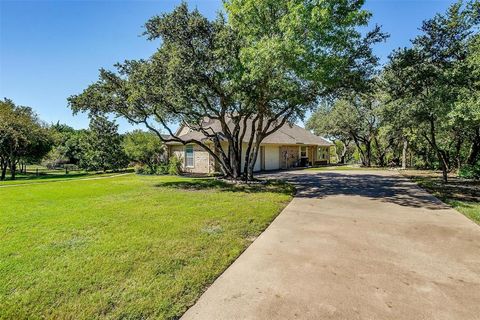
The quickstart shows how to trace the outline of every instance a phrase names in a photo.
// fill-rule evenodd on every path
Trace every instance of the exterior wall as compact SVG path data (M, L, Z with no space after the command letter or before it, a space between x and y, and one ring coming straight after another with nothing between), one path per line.
M283 169L288 169L294 167L298 163L299 157L299 146L295 145L293 146L281 146L279 149L280 168Z
M260 151L255 164L254 171L267 170L289 169L298 165L300 157L300 145L286 145L264 144L263 147L264 152L263 169L262 166L262 157ZM193 145L194 151L194 168L189 168L185 167L185 146L181 145L172 145L169 147L170 155L174 155L182 160L182 171L192 173L212 173L216 171L220 171L220 166L215 163L215 159L205 150L201 146ZM329 154L329 147L308 146L308 151L307 153L310 164L326 164L330 163ZM243 172L245 152L246 154L246 144L243 145L242 152L242 156L241 163ZM222 144L223 150L228 151L228 144Z
M197 145L193 145L194 157L194 167L185 167L185 146L181 145L171 145L170 148L170 154L176 156L182 160L182 171L192 173L209 173L213 171L214 160L206 150L201 147Z
M276 170L280 169L280 155L279 146L273 145L264 145L265 155L265 170Z

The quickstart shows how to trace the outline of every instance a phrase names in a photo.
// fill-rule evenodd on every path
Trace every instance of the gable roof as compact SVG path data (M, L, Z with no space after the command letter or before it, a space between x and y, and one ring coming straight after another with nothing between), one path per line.
M276 131L265 138L262 142L264 144L303 144L323 146L330 146L334 144L321 137L316 135L305 129L297 125L284 124L283 126ZM209 139L204 134L198 131L188 130L188 132L178 137L184 140L195 139L200 141ZM209 127L215 132L222 132L220 121L216 120L206 119L202 126L205 127ZM243 142L248 142L251 131L253 121L250 118L247 122L247 127ZM231 120L226 123L232 128ZM182 131L180 127L177 133ZM173 142L172 144L176 144L179 142Z

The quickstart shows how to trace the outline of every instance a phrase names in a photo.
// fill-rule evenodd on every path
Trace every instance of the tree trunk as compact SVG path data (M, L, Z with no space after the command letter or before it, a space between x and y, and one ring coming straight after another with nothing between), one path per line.
M461 168L462 163L461 158L461 148L463 143L463 139L459 138L458 138L455 145L455 157L457 168L457 170L460 170Z
M6 166L3 166L1 170L1 176L0 180L3 180L1 181L5 180L6 176L6 172L7 168Z
M1 161L0 159L0 165L1 173L0 180L5 180L6 176L7 165L7 161L2 159Z
M17 165L15 161L13 161L10 166L11 174L11 179L14 180L16 179L16 167Z
M363 166L367 166L366 156L365 155L361 147L361 145L358 139L355 135L352 135L354 140L355 146L356 144L357 149L360 154L361 160Z
M341 164L345 164L346 162L346 156L348 145L349 144L344 141L340 140L341 141L343 145L343 149L341 153L340 162Z
M407 157L408 141L409 140L405 139L403 140L402 157L402 169L405 170L406 168Z
M448 167L448 163L444 154L442 150L438 150L439 157L441 164L443 181L446 183L448 182L448 173L449 169Z
M365 143L366 151L366 161L367 167L371 167L371 141L367 140Z
M430 119L430 140L425 134L425 136L434 150L436 154L441 166L442 172L443 181L446 183L448 182L448 170L449 172L448 164L448 160L444 150L441 150L438 146L436 142L435 124L433 119Z
M374 142L377 149L378 155L378 164L380 167L384 167L385 165L385 155L386 151L385 150L381 150L381 147L377 137L375 135L374 140Z
M471 145L469 155L467 159L467 164L472 165L476 163L478 156L480 153L480 128L477 128L476 132Z

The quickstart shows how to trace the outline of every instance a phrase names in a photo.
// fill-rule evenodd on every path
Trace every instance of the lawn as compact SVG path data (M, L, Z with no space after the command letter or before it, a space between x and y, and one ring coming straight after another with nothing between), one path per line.
M133 172L133 169L127 169L120 172L105 172L85 171L70 171L66 174L64 170L44 170L37 176L35 172L35 169L31 170L29 166L27 173L18 173L15 180L10 179L10 174L7 170L7 179L3 181L0 181L0 187L4 185L19 184L28 184L40 182L60 181L73 179L98 177L103 176L110 176L117 175L120 173Z
M450 205L469 218L479 224L480 224L480 181L468 180L459 178L452 174L449 177L448 183L443 183L440 172L429 171L425 170L406 170L401 173L414 181L422 187L427 190L446 203Z
M0 188L0 319L34 319L45 318L68 319L114 318L133 319L177 319L200 295L268 225L291 199L292 187L281 183L271 183L265 186L249 187L233 187L211 179L147 176L139 176L131 174L107 179L50 182L12 187Z

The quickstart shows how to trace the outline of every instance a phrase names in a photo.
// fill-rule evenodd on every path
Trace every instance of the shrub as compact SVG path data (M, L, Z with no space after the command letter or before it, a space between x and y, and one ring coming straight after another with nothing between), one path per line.
M169 164L167 163L161 163L161 164L157 166L156 173L161 175L168 174L169 172Z
M134 168L134 172L137 174L146 174L147 170L147 169L144 165L136 164Z
M171 157L170 157L168 165L168 174L173 175L178 175L180 172L182 161L177 156L173 156Z
M478 163L474 165L467 165L463 167L459 170L459 176L463 178L470 179L480 179L480 163Z

